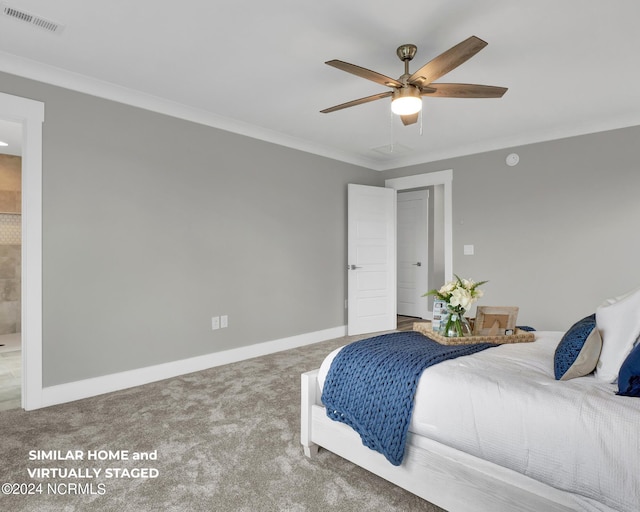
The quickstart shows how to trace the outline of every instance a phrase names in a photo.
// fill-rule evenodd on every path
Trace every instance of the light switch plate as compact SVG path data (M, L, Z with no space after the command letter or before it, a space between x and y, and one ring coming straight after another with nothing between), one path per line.
M464 245L463 251L464 255L474 255L474 245Z

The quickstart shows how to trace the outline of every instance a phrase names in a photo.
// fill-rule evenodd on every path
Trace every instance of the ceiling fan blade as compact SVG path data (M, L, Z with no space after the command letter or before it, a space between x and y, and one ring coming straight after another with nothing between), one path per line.
M420 93L422 96L435 97L465 98L499 98L503 96L508 89L504 87L470 84L448 83L430 83L429 88L435 89L435 92L424 91Z
M472 36L436 57L415 72L409 77L408 82L415 85L429 85L434 81L451 71L472 57L489 44L475 36Z
M401 117L402 121L405 126L413 124L417 122L418 121L419 111L418 113L406 115L402 115Z
M375 82L382 85L390 87L401 87L404 85L397 80L359 66L338 60L331 60L324 63L341 70L351 73L355 75Z
M354 106L373 101L387 97L389 97L393 94L392 91L381 93L351 101L338 105L319 111L322 113L328 113Z

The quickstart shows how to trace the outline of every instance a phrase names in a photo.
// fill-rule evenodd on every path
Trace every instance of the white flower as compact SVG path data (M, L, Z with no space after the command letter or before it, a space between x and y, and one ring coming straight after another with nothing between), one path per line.
M477 282L471 279L462 279L455 275L456 279L445 284L438 290L431 290L423 296L431 295L435 295L438 299L446 301L449 305L457 310L468 310L474 302L483 296L483 292L477 288L488 281L483 281Z
M458 287L452 292L450 301L449 302L451 306L459 306L466 310L473 304L474 300L469 290L462 288Z
M454 290L454 289L457 283L454 281L450 281L452 282L447 283L440 288L439 293L444 294L442 295L449 294Z

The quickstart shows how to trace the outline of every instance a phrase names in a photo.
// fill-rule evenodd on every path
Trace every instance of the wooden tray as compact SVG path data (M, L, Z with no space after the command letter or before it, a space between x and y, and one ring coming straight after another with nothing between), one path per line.
M516 328L514 335L486 336L450 337L445 337L432 331L432 326L430 321L426 322L414 322L413 326L413 330L421 333L439 343L445 345L463 345L483 343L504 344L531 342L535 341L535 333Z

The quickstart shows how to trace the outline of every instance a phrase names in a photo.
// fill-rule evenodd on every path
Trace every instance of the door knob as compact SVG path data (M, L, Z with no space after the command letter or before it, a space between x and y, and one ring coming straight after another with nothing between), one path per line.
M363 268L361 266L357 266L353 264L352 265L348 265L347 268L349 270L354 270L359 268Z
M412 264L412 265L420 267L422 265L421 262L419 262Z

